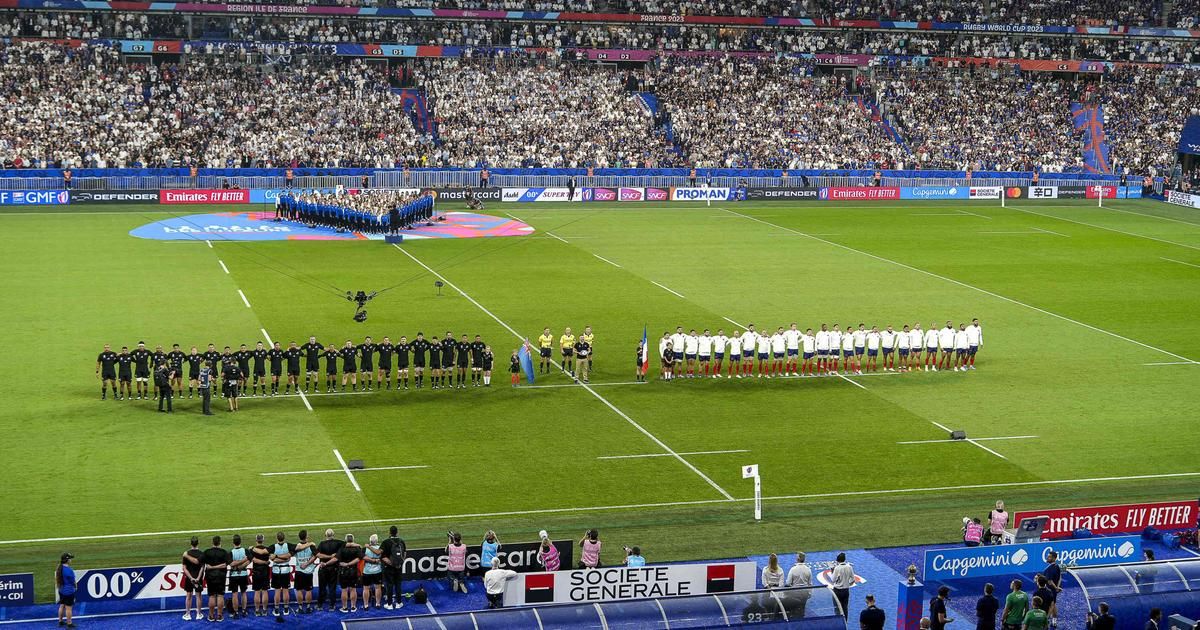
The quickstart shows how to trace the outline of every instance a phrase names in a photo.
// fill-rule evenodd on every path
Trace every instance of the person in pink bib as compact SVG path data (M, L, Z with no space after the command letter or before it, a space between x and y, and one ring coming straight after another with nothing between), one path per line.
M595 529L589 529L580 541L581 555L581 559L578 568L583 569L595 569L601 567L600 554L602 544L598 537L598 531Z
M537 560L544 567L546 571L557 571L561 565L560 553L557 549L551 542L546 531L542 530L539 534L541 540L541 544L537 553Z
M467 546L461 542L461 534L454 532L450 532L446 551L448 558L447 571L451 584L451 592L460 591L464 593L468 593L466 582L466 564Z

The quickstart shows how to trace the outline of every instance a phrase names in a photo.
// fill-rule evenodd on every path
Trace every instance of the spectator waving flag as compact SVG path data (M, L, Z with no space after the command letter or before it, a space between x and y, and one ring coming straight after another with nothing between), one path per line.
M526 338L518 352L518 357L522 368L525 373L527 382L531 384L535 382L535 372L534 365L532 360L529 342Z
M647 330L646 325L644 325L642 342L641 353L641 374L643 375L647 374L649 361L648 348L649 348L648 341Z

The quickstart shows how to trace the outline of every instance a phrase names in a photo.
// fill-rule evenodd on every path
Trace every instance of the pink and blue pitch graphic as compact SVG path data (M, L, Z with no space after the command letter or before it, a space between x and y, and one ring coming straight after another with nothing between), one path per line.
M318 227L312 228L300 223L288 221L274 222L274 212L230 212L179 216L148 224L130 231L131 236L147 239L176 241L201 240L265 241L286 240L323 240L336 241L359 240L383 240L383 235L352 232L338 232L330 228ZM446 219L431 226L421 226L401 232L405 240L452 238L470 238L516 236L524 236L534 233L534 228L520 221L468 212L448 212L443 215Z

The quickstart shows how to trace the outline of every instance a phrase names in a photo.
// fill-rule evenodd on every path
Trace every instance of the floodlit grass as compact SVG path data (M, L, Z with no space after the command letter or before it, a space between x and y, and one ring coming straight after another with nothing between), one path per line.
M130 229L168 216L155 207L73 206L70 213L0 214L7 351L0 360L4 391L0 541L36 541L0 545L4 570L37 570L39 596L49 598L53 560L68 548L82 567L168 563L175 558L192 532L241 533L324 525L365 535L397 521L411 545L439 544L448 526L473 539L492 527L508 540L529 539L542 527L563 538L600 527L614 563L621 544L640 544L652 560L737 556L747 553L953 540L962 514L982 515L997 497L1016 509L1196 496L1200 364L1148 365L1200 360L1200 214L1150 201L1021 202L1002 209L996 202L961 203L649 205L513 205L495 207L558 237L415 241L401 247L472 298L446 286L438 297L433 273L382 242L156 242L129 237ZM206 418L185 398L172 416L154 414L152 401L101 401L92 366L102 344L233 345L263 340L263 332L284 343L314 335L326 343L404 335L480 333L495 349L497 374L491 389L393 392L308 398L243 399L243 412ZM799 325L969 322L974 316L983 321L985 344L975 372L810 379L690 380L607 386L632 380L635 350L645 325L653 341L667 329ZM594 387L508 388L506 359L523 335L595 328ZM339 469L333 450L372 466L429 466L358 473L359 493L343 472L265 477L263 472ZM763 524L750 520L752 488L738 467L759 463L767 502ZM352 307L335 290L386 290L371 305L367 324L351 322ZM976 443L897 444L946 437L934 423L967 431L969 437L1038 436ZM537 385L570 385L564 374L539 375ZM1104 479L1060 485L1043 481Z

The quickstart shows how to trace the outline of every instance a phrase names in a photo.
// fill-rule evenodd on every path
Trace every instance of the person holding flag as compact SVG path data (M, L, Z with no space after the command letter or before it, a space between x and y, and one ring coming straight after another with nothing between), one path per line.
M643 336L639 344L637 352L635 375L637 382L645 382L646 376L648 369L648 331L644 324Z
M515 388L518 386L520 370L521 370L520 359L518 354L520 350L514 350L510 359L511 386Z

